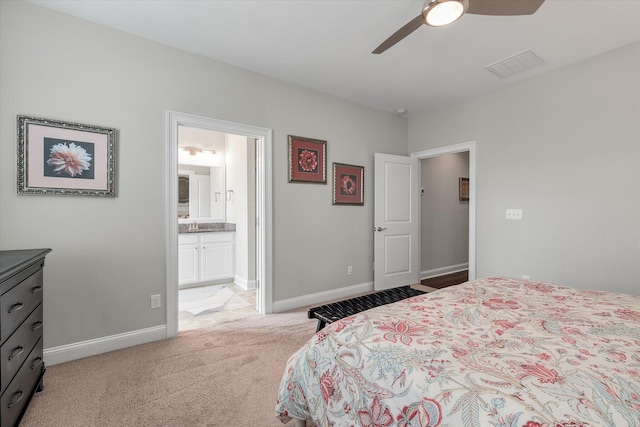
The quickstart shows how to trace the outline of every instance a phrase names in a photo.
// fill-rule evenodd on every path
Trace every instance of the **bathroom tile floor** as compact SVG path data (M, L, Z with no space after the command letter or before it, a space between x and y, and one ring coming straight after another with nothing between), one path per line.
M258 315L256 308L256 290L246 290L233 283L226 283L221 285L212 285L179 290L179 331L202 329L229 321Z

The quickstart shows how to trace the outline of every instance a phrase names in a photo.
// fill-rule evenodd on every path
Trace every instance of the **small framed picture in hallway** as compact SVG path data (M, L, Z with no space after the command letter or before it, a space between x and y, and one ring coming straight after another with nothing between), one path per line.
M459 201L469 201L469 178L465 178L461 177L459 179Z
M360 166L338 163L333 163L333 205L364 205L364 167Z

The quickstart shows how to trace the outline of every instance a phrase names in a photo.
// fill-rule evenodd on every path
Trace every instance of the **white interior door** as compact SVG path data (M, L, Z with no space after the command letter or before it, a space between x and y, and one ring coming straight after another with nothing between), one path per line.
M420 164L417 158L375 153L374 160L374 290L380 290L419 283L420 263Z

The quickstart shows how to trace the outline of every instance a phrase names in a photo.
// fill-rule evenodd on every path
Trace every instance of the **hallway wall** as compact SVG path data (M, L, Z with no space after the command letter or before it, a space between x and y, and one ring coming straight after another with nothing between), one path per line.
M454 271L458 265L468 264L469 238L469 201L459 201L459 177L469 177L469 152L464 152L421 159L421 183L423 191L421 202L421 278Z

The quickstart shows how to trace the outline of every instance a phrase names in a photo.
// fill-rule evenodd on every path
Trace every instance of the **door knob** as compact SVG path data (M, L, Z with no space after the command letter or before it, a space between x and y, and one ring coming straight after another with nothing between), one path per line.
M388 229L385 227L374 227L374 231L382 231Z

